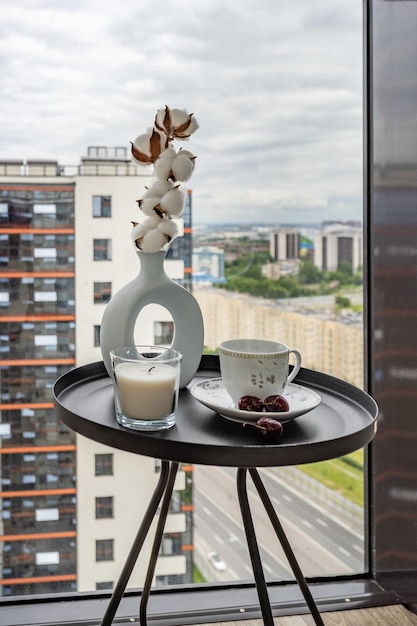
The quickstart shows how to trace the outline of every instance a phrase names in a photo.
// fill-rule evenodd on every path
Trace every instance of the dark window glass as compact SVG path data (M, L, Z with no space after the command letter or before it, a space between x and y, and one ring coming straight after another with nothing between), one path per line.
M154 322L154 337L155 345L170 345L172 341L174 332L174 325L173 321L164 321L162 322Z
M96 583L96 590L112 590L113 588L113 582L111 581L107 581L109 582L100 582Z
M111 296L111 282L94 282L94 304L106 303L110 300Z
M110 454L95 454L95 476L109 475L113 475L113 454L109 453Z
M96 540L96 561L110 561L114 560L114 539L102 539L100 540Z
M93 257L94 261L107 260L111 260L111 239L94 239L93 244Z
M94 347L100 347L100 325L94 325Z
M111 217L111 196L93 196L93 217Z
M113 518L113 497L109 497L96 497L95 502L95 513L96 519L107 518Z

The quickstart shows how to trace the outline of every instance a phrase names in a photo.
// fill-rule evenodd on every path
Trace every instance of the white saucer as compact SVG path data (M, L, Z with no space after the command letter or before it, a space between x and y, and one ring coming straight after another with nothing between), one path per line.
M285 412L261 412L245 411L237 409L225 388L223 383L222 378L212 378L196 383L190 390L192 395L200 402L218 413L225 418L240 422L244 422L257 421L260 417L265 416L271 417L278 420L282 423L287 422L310 411L319 405L321 401L320 396L315 392L307 388L295 383L291 383L287 384L282 395L287 399L289 406L289 411Z

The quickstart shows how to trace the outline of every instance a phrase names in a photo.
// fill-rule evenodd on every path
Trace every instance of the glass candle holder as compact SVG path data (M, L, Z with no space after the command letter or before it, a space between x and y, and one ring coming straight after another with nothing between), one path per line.
M136 430L154 431L168 429L175 424L180 382L181 354L174 349L161 346L134 346L116 348L110 352L114 386L114 395L116 419L122 426Z

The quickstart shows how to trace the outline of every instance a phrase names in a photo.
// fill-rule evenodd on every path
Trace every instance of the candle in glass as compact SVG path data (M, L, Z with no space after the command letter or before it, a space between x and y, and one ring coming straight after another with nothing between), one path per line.
M164 418L172 412L174 407L176 372L173 367L163 364L147 364L123 362L117 365L114 371L121 410L126 417L145 420L154 420Z
M174 349L160 346L135 346L118 348L110 351L114 389L114 397L117 421L123 426L137 430L160 430L171 428L175 423L180 381L182 355Z

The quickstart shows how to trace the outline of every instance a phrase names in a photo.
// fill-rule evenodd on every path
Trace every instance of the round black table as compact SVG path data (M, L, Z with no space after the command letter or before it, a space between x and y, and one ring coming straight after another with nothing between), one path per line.
M294 382L313 390L321 396L321 404L310 412L285 424L282 437L275 442L268 442L253 428L230 422L196 400L189 390L198 381L219 376L219 357L203 355L199 370L189 386L181 390L175 426L168 431L150 432L132 431L119 425L115 417L113 398L113 385L102 362L93 363L67 372L56 381L53 391L54 401L58 417L73 430L93 440L121 450L161 459L162 463L160 477L104 616L101 626L110 626L123 595L130 576L159 505L162 501L149 564L141 597L140 610L140 624L146 626L146 609L175 479L179 463L237 467L237 491L263 619L265 626L273 626L273 618L247 494L247 474L249 473L285 553L317 626L325 626L276 513L256 468L293 465L322 461L348 454L368 444L375 435L378 410L375 402L368 394L345 382L324 374L302 368Z

